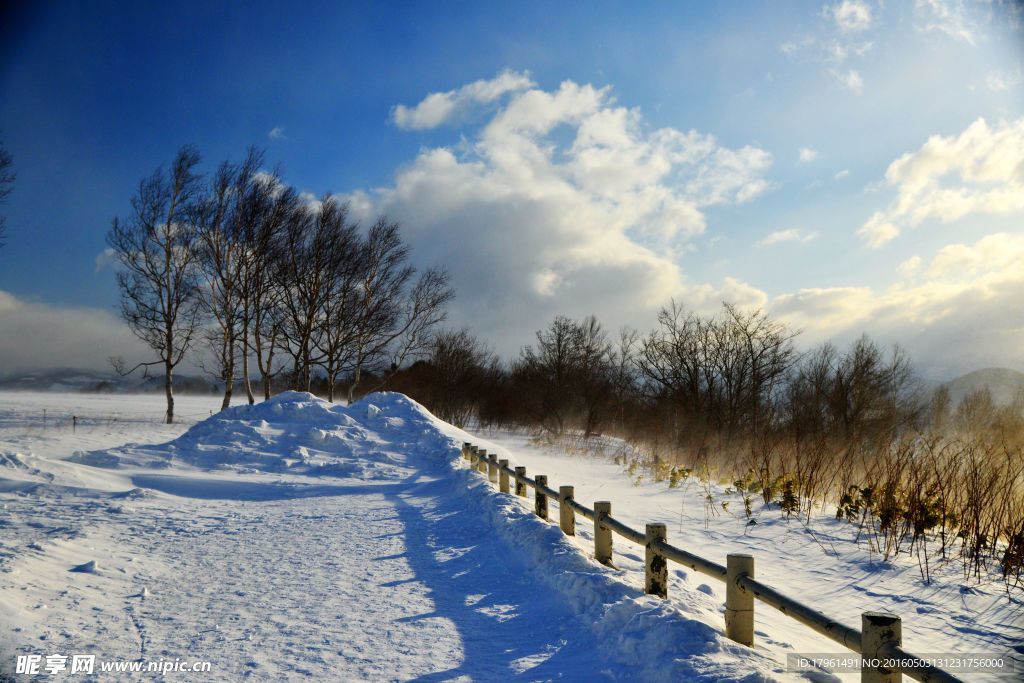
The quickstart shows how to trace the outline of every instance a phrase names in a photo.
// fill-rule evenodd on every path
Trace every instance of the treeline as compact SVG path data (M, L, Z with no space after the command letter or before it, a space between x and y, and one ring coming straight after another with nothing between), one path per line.
M392 379L392 387L415 397L444 420L460 425L473 421L479 427L529 427L565 444L605 433L621 438L627 467L674 485L686 479L705 482L709 514L728 514L733 498L750 523L756 498L789 517L810 518L826 504L860 527L863 542L884 561L901 552L915 553L927 582L934 561L959 557L966 574L981 576L982 568L993 562L1009 583L1019 584L1024 570L1024 396L1013 406L997 407L985 390L953 406L945 389L925 392L908 356L900 347L884 348L865 335L843 350L828 342L802 353L796 346L797 333L764 313L743 311L727 303L716 316L702 316L672 302L660 311L655 329L645 334L626 329L613 336L593 316L578 320L557 316L512 362L503 363L467 329L435 335L426 357ZM726 498L715 501L710 482L728 483Z
M420 400L442 418L460 425L472 418L483 426L529 426L556 436L571 432L587 437L605 432L647 443L656 455L661 444L666 453L710 453L723 450L760 455L785 433L802 442L829 442L853 445L867 452L903 429L920 423L927 413L909 358L898 346L887 352L865 336L843 353L829 343L802 354L795 345L797 333L760 311L748 312L726 302L716 316L703 316L672 302L659 312L656 329L646 334L626 329L612 336L593 315L577 321L559 315L513 361L504 363L468 329L435 335L425 357L395 378L392 384Z
M282 182L278 174L262 171L263 154L252 147L240 163L223 162L208 178L197 172L201 156L193 146L181 147L169 169L160 168L141 181L126 218L115 218L106 239L117 260L122 315L134 333L154 352L156 359L128 369L120 359L112 359L119 373L156 366L164 370L168 424L174 420L173 371L190 353L196 354L198 363L224 382L223 408L229 406L236 378L240 376L249 403L254 401L251 375L258 374L266 398L274 385L309 391L317 376L325 378L331 401L340 381L346 380L349 401L367 372L383 381L425 347L435 326L446 318L446 304L454 297L446 270L439 267L418 272L410 263L410 248L402 239L399 225L382 216L365 229L350 218L348 206L327 193L316 201Z

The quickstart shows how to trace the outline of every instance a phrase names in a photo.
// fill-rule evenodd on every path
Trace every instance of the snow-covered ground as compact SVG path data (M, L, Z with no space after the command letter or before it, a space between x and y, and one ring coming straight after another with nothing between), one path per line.
M722 637L724 585L672 564L668 601L643 595L642 548L615 537L615 570L594 563L591 524L580 518L574 539L532 515L531 501L500 494L457 455L466 439L549 478L549 485L573 484L579 501L612 500L614 516L642 531L645 522L668 522L670 542L723 564L726 552L754 553L758 579L857 628L863 610L889 611L903 616L904 647L916 654L1015 655L1021 675L1024 611L1019 590L1009 598L1001 582L965 583L956 564L935 569L932 586L922 585L915 560L903 556L884 566L854 544L851 525L822 518L809 528L772 510L755 509L759 524L746 526L739 499L723 512L721 487L714 490L717 514L705 519L704 488L694 482L671 490L665 482L639 483L607 459L552 453L515 433L472 435L440 422L403 396L379 393L346 408L294 393L214 415L218 397L179 397L180 425L162 425L162 396L0 393L0 676L14 673L18 656L38 655L41 677L74 680L152 680L157 674L101 673L101 663L139 662L167 667L209 662L208 673L168 673L171 680L553 680L856 680L787 670L786 653L843 653L843 649L764 605L757 606L757 647L752 651ZM96 656L92 678L68 672L75 654Z

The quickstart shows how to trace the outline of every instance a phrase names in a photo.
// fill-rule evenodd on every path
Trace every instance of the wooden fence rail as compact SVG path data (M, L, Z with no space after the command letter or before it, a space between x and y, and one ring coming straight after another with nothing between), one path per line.
M890 683L901 681L903 672L918 681L958 682L962 680L902 650L901 618L895 615L873 612L863 612L860 631L842 624L754 579L754 558L747 554L728 554L726 567L666 543L665 524L647 524L644 534L611 517L611 501L599 501L589 508L575 500L573 486L562 486L557 490L550 488L546 475L527 476L525 466L509 467L508 461L466 442L462 449L462 457L470 461L470 468L487 474L489 482L498 483L502 492L509 493L509 482L514 481L514 495L525 498L527 488L534 488L536 516L548 520L548 500L559 501L559 527L568 535L575 535L575 513L579 514L594 523L595 560L607 565L612 565L612 532L645 548L645 593L668 598L667 562L671 561L726 583L725 635L734 641L749 646L754 643L754 600L759 600L849 649L861 655L861 682Z

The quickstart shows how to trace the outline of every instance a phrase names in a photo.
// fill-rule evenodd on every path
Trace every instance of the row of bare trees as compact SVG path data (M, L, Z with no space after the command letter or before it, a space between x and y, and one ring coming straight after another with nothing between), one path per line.
M688 310L673 301L659 312L656 328L645 335L627 328L612 336L593 315L576 321L559 315L509 364L502 365L468 329L435 340L434 355L415 371L410 387L431 409L450 401L464 386L486 386L460 399L461 414L477 416L482 423L533 425L553 435L578 430L584 438L610 429L624 436L653 434L675 448L706 449L714 443L719 447L757 445L784 431L804 438L866 443L913 421L923 410L908 357L898 346L888 354L866 336L842 353L829 343L801 354L794 343L798 333L760 311L746 311L726 302L718 315L706 316ZM447 372L453 354L464 360L456 372Z
M250 364L254 362L267 398L274 380L283 375L289 387L309 391L315 374L325 375L331 401L341 379L348 378L348 400L366 372L385 378L426 349L433 329L446 318L446 306L454 294L444 268L430 268L418 273L410 261L410 249L401 237L399 225L380 216L367 230L351 219L347 204L328 194L315 202L282 182L278 174L263 171L263 153L252 148L240 163L223 162L208 179L197 172L200 156L193 146L181 147L169 169L159 169L140 183L127 218L115 218L107 240L117 259L122 314L132 330L157 356L130 369L115 359L119 373L160 365L164 372L168 422L174 421L173 374L189 352L202 346L213 361L212 372L224 382L223 408L229 406L236 378L240 377L249 403L254 401Z

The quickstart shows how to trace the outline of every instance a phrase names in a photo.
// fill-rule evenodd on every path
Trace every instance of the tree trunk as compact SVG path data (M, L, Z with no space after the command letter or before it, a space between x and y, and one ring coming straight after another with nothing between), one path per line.
M347 396L347 402L350 406L354 401L354 395L361 378L361 367L357 363L354 373L353 379L348 389Z
M242 362L243 380L247 398L248 404L253 405L255 401L250 379L249 374L249 326L247 320L243 327L243 342L242 346L243 354Z
M233 393L235 360L234 353L235 344L233 339L229 337L226 341L228 347L225 371L225 391L224 396L220 410L223 411L229 407Z
M165 361L165 389L167 405L166 420L166 424L173 424L174 409L173 382L172 378L173 366L170 361Z
M311 381L312 371L308 349L309 348L303 348L303 367L302 388L306 393L311 393Z

